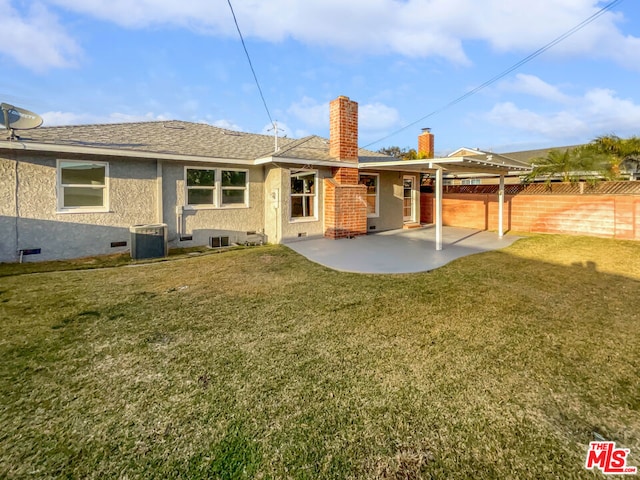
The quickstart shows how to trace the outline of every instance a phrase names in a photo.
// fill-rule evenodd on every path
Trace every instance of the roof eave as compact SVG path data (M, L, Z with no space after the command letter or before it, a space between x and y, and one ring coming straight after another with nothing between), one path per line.
M262 165L271 163L276 164L280 163L287 164L297 164L317 166L338 167L347 167L358 168L358 165L354 163L335 160L319 160L305 159L297 157L280 157L268 156L266 157L259 158L254 161L254 165Z
M0 141L0 149L42 152L65 154L78 154L104 156L111 156L176 161L186 161L208 163L230 163L246 165L253 165L255 160L243 159L237 159L191 155L165 153L146 151L119 149L90 147L42 143L13 141Z

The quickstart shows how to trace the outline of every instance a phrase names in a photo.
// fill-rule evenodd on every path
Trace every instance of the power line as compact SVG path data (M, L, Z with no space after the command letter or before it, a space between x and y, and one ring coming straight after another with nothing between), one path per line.
M231 0L227 0L241 41L243 47L250 67L261 98L268 117L272 126L275 122L273 121L263 93L255 71L249 54L242 34L232 5Z
M411 123L379 139L364 146L365 149L370 146L392 137L401 132L461 102L508 75L510 73L537 57L594 21L623 0L614 0L577 25L539 49L529 55L499 74L487 81L439 108Z

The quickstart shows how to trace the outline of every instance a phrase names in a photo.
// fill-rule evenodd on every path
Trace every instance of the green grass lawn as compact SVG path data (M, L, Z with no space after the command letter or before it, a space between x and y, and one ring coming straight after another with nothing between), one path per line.
M392 479L435 478L601 478L583 468L588 444L598 434L632 451L627 465L640 466L640 243L581 237L532 236L504 250L468 256L430 273L386 276L339 273L309 262L283 246L269 246L130 267L17 275L15 266L0 281L0 478L369 478Z

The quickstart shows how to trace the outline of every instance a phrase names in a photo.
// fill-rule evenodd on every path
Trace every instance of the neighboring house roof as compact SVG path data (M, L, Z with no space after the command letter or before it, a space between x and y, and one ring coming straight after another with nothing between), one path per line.
M297 139L282 137L278 138L278 149L276 153L274 136L240 132L224 129L206 124L172 120L147 122L46 127L30 130L19 131L20 141L0 141L0 148L5 147L17 149L17 145L27 146L34 150L39 148L50 151L73 152L150 157L197 160L200 156L203 161L210 159L225 159L251 163L260 158L262 163L281 160L315 163L335 163L337 160L329 155L329 140L315 135ZM377 158L381 157L391 161L395 158L360 148L361 159Z
M507 167L513 167L518 170L522 167L530 167L530 165L518 159L516 159L506 154L500 154L492 152L483 151L478 149L461 148L448 155L448 157L453 158L462 157L480 162L487 162L500 165L503 165Z
M583 145L574 145L570 146L565 146L541 149L530 150L505 153L501 153L500 155L522 162L530 164L536 159L541 158L545 158L552 151L559 151L564 152L564 151L582 146Z

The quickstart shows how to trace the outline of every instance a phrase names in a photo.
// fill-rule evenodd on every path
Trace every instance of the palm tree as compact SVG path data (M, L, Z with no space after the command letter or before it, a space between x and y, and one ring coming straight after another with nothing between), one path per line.
M580 156L577 148L563 150L552 150L544 157L540 157L534 160L532 164L533 169L525 178L525 182L530 182L543 177L548 185L554 177L559 177L563 182L576 181L580 178L575 176L581 169Z
M640 137L633 136L623 141L622 150L619 155L623 159L620 163L620 169L630 174L630 180L635 180L640 179Z
M640 137L634 136L624 139L612 134L598 137L591 142L589 149L595 153L603 154L608 156L613 169L618 175L622 171L629 173L631 181L640 176Z

